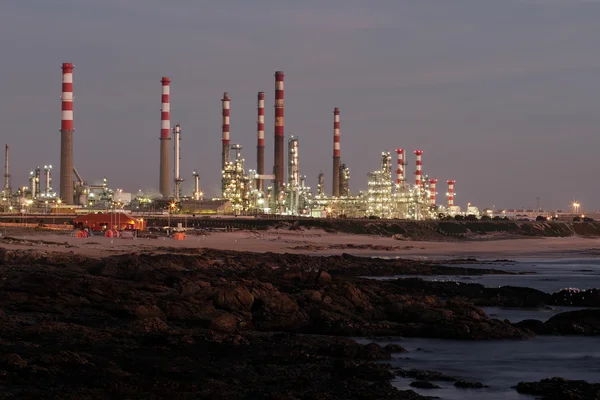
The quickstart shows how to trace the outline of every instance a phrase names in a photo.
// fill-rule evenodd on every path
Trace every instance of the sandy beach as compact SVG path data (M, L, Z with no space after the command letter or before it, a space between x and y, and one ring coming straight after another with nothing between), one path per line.
M509 239L436 242L416 241L404 241L376 236L327 233L321 230L299 231L278 230L260 231L213 232L199 235L191 234L181 241L165 238L114 239L98 236L87 238L76 238L64 233L58 233L20 230L4 232L1 246L10 249L21 249L30 248L38 250L69 252L89 256L103 256L115 254L144 251L156 252L162 247L177 248L210 248L222 250L328 255L346 253L355 255L431 259L447 259L472 257L480 259L519 258L585 258L600 256L600 239L576 237L554 238L517 238ZM353 246L362 248L348 248ZM13 241L8 238L18 239Z

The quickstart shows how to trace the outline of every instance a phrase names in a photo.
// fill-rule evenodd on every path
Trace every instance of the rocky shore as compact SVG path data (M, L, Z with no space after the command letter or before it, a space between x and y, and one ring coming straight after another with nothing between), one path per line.
M95 259L72 254L0 250L0 398L121 398L310 399L424 399L413 391L398 391L389 382L396 374L380 362L403 350L397 346L360 345L346 337L367 337L410 336L468 340L527 339L538 333L556 333L532 328L531 324L516 324L489 318L478 306L490 304L528 304L553 299L529 289L513 288L496 291L474 285L464 288L413 279L382 281L360 278L364 275L423 274L473 274L475 269L404 260L372 260L349 256L319 257L283 254L262 254L198 249L160 250L153 254L128 254ZM477 269L477 273L501 273L505 271ZM594 332L588 316L587 334Z

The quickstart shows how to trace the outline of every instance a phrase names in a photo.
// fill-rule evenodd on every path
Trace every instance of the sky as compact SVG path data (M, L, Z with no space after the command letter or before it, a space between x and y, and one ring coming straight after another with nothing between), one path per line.
M378 168L382 151L404 148L408 151L408 179L414 179L414 149L423 149L423 172L438 179L439 198L446 192L445 180L456 179L456 204L465 208L467 201L482 207L534 207L538 204L549 209L568 209L572 200L579 200L583 210L599 210L600 140L600 0L379 0L371 2L351 0L254 1L140 0L4 0L0 6L0 73L3 77L0 105L1 136L9 146L12 187L27 184L27 174L38 165L53 164L57 171L52 186L59 188L61 62L74 62L74 164L90 184L106 177L112 187L130 191L158 191L161 76L171 77L171 121L182 125L181 169L186 193L192 193L192 170L199 170L202 189L209 195L217 195L220 187L221 97L226 90L231 98L231 142L243 145L247 168L256 169L256 92L265 91L265 170L272 170L274 71L285 72L285 134L299 137L300 171L314 189L318 172L324 171L327 191L331 191L333 124L333 107L341 108L341 159L351 170L350 191L367 189L367 173Z

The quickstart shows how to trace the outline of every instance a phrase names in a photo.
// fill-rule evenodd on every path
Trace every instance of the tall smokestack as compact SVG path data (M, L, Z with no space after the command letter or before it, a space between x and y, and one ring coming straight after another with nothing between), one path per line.
M169 143L171 139L170 134L170 79L167 77L163 77L161 81L162 85L161 110L160 156L160 175L159 182L160 192L163 198L167 198L171 195L170 162L170 145Z
M73 78L73 63L62 63L62 94L61 98L62 106L61 137L61 154L60 177L60 197L64 203L69 205L73 204L74 195L73 176Z
M274 170L275 180L274 189L275 197L279 202L279 195L283 188L284 180L284 73L281 71L276 71L275 76L276 85L275 90L275 111L274 134Z
M398 148L397 150L396 148L397 158L397 168L396 173L397 177L396 182L397 187L401 187L404 183L404 159L403 161L404 150L400 148Z
M422 157L423 151L421 150L415 150L414 153L416 157L416 164L415 181L415 185L418 191L421 187L422 165Z
M10 179L9 170L9 162L8 155L9 147L7 143L5 146L5 171L4 178L5 176L4 191L4 195L6 196L10 191L10 184L9 177Z
M448 187L447 200L447 206L449 210L454 206L454 195L455 197L454 188L455 180L448 180L447 183Z
M257 101L257 175L264 175L264 107L264 92L258 92ZM257 179L256 186L259 191L263 191L264 183L263 179Z
M221 100L222 104L222 162L221 169L223 172L226 168L226 166L229 162L230 142L230 99L227 92L224 92L223 97ZM225 179L222 179L222 197L225 197L226 183Z
M193 171L194 183L194 190L193 195L195 201L200 200L199 180L199 175L197 171Z
M174 173L175 181L175 197L176 201L179 201L181 192L180 187L183 180L180 175L180 151L181 129L178 122L173 129L174 145Z
M334 110L334 126L333 149L333 162L332 193L332 197L339 197L340 193L339 187L340 185L340 115L339 108L335 107Z
M435 207L436 205L436 185L438 180L436 179L431 179L429 180L430 188L430 205L431 207Z

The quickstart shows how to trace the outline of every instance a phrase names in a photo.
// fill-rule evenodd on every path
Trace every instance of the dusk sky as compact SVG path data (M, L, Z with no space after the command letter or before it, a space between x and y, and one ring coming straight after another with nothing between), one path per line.
M158 190L161 76L171 77L172 123L182 123L182 170L186 192L191 194L193 169L199 170L202 188L210 195L217 195L220 183L221 96L227 90L231 98L231 142L243 144L247 169L256 167L256 92L266 92L265 139L265 170L272 169L274 72L281 69L285 74L285 134L300 137L300 171L314 188L319 170L325 173L328 194L331 189L333 107L341 108L341 160L351 168L350 190L354 192L367 188L367 173L378 168L381 151L402 147L409 151L408 178L414 180L414 149L423 149L423 172L442 181L456 179L456 204L464 208L468 201L482 207L535 207L538 196L543 207L567 209L573 199L581 201L584 210L600 209L600 157L600 0L486 0L268 1L126 0L3 0L0 6L0 70L3 80L0 102L1 137L9 144L12 187L27 184L27 173L37 165L54 164L56 171L52 185L58 192L59 178L61 62L74 62L75 166L90 184L106 177L112 187L132 192ZM440 199L446 190L446 183L437 185Z

